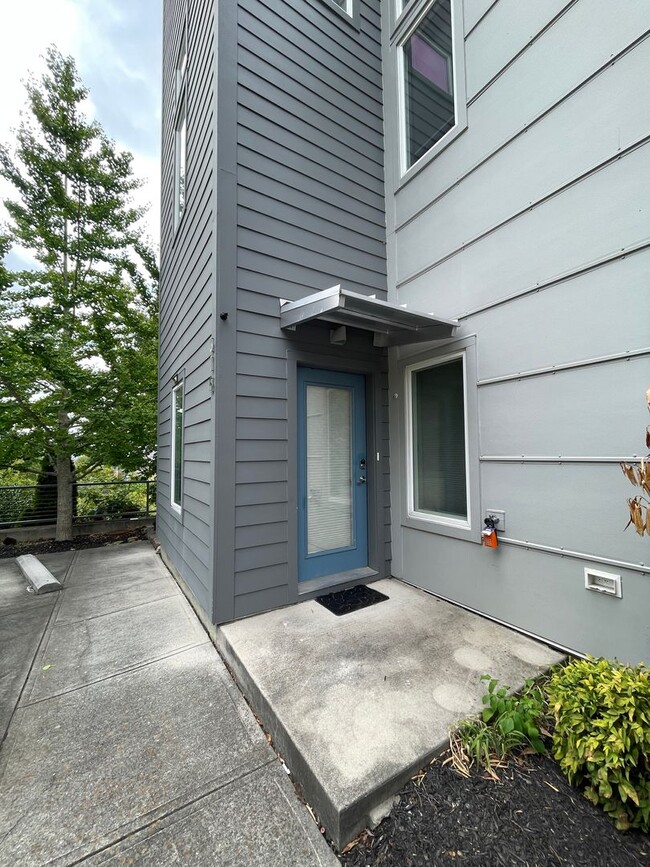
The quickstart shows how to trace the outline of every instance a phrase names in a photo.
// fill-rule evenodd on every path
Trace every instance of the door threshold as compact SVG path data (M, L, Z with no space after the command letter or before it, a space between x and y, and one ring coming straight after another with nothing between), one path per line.
M344 584L351 584L367 580L379 576L378 571L369 567L362 567L345 571L304 581L299 581L299 596L303 596Z

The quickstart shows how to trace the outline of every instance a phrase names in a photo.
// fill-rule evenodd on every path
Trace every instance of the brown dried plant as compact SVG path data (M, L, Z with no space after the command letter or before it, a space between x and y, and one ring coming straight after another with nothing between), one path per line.
M635 528L637 533L642 536L646 534L650 537L650 455L645 459L641 458L637 466L622 462L621 467L623 472L632 484L640 489L642 493L627 500L630 517L625 529L632 524ZM650 425L646 429L646 447L650 449ZM650 388L646 393L646 400L650 411Z

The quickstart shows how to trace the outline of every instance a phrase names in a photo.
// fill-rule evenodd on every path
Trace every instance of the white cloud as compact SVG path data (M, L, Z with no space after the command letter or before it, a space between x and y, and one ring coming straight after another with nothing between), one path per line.
M133 69L135 60L124 53L118 36L119 32L137 33L136 18L144 13L144 9L125 0L21 0L3 4L3 26L0 32L0 79L3 83L0 117L0 142L12 144L12 130L18 126L26 98L24 82L31 72L38 76L44 69L42 56L49 45L55 44L62 54L70 54L76 59L81 80L92 90L83 107L90 117L96 118L104 127L109 137L114 138L118 147L134 154L133 172L144 181L143 187L134 194L135 205L151 205L145 221L147 234L157 243L159 232L159 155L143 150L145 143L137 138L138 129L158 129L159 116L151 117L150 111L138 111L132 102L138 84L145 80L157 81L158 69L149 71L150 59L143 69ZM93 94L94 87L105 84L107 80L121 83L106 103L106 91L102 95L101 111L97 111ZM13 192L0 180L0 200ZM0 205L0 220L5 216ZM130 127L133 133L123 132ZM133 141L124 140L125 135ZM101 116L112 113L112 117Z
M0 79L3 83L2 108L0 115L0 140L7 141L11 133L11 128L17 126L20 111L25 104L25 92L23 82L30 72L38 73L43 70L42 55L50 44L56 44L63 53L76 54L79 46L81 12L72 0L22 0L18 2L4 4L2 36L0 40Z

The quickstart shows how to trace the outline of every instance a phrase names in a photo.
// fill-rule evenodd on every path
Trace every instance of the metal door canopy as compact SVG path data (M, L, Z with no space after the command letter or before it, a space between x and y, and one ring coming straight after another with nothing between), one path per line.
M283 330L294 330L299 326L314 320L326 321L336 326L348 326L374 332L374 345L379 346L392 346L450 338L458 326L458 321L443 319L433 314L410 310L403 306L391 303L344 289L338 285L294 301L280 299L280 325Z

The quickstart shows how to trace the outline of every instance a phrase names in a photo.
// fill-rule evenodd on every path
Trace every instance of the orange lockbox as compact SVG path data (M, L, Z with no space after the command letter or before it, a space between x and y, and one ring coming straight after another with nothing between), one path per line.
M492 548L498 547L498 541L496 531L495 529L486 529L482 531L482 544L487 547Z

